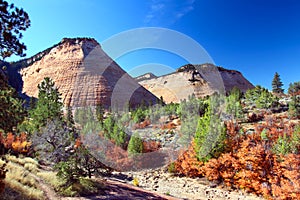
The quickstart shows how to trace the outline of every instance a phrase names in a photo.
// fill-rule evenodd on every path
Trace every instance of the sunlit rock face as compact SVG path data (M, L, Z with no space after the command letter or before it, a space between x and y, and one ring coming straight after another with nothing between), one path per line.
M166 103L175 102L180 102L181 100L188 99L188 97L194 95L199 98L211 95L216 92L218 93L225 94L231 91L235 87L239 88L243 93L254 87L240 72L234 70L230 70L210 64L194 65L189 64L179 68L176 72L162 76L158 77L151 77L147 78L147 74L143 76L137 77L136 80L147 89L158 97L162 96Z
M130 76L115 62L104 52L99 44L96 40L89 38L77 38L73 39L65 38L58 44L28 59L24 60L20 72L22 79L22 93L25 93L29 96L38 97L38 91L37 85L46 77L53 79L58 89L62 96L63 103L67 106L73 106L77 107L88 106L94 106L100 104L105 107L113 106L121 108L128 104L134 107L142 103L146 103L153 104L157 102L157 98L151 93L139 84Z

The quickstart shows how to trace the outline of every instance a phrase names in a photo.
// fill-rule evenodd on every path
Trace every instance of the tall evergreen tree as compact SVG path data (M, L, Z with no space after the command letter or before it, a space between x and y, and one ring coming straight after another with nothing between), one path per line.
M275 93L283 93L284 91L283 87L282 89L283 84L281 80L280 75L276 72L272 81L272 91Z
M25 113L25 112L22 105L23 103L19 98L18 100L18 95L14 89L8 86L8 88L6 89L0 89L0 129L2 129L7 132L8 131L12 131L13 127L16 127L18 123L19 123L24 119Z
M46 77L38 86L39 91L37 104L35 108L36 109L31 110L30 113L30 117L32 121L33 129L32 131L37 131L40 127L45 126L48 120L62 120L62 113L63 103L62 105L60 94L58 90L55 86L55 83L48 77Z
M30 22L28 14L22 9L20 9L14 6L14 4L9 4L5 1L4 0L0 0L0 57L4 59L7 57L11 56L13 54L20 56L25 56L24 51L25 49L26 51L26 47L23 43L19 42L22 37L22 33L21 32L25 30L30 26Z

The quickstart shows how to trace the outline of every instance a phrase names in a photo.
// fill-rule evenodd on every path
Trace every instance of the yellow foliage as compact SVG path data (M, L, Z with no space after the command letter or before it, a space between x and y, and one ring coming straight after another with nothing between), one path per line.
M12 148L15 152L26 153L27 153L31 145L31 143L27 141L20 142L22 141L19 140L17 140L12 143Z
M133 180L133 185L138 187L139 186L139 182L137 177L136 176Z

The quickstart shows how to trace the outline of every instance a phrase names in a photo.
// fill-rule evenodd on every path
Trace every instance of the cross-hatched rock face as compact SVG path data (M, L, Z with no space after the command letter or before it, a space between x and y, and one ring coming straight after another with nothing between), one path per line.
M239 88L242 92L244 92L254 87L240 72L234 70L230 70L215 66L211 64L195 65L189 64L179 68L176 72L166 75L158 77L153 77L145 78L145 76L141 76L136 78L137 81L147 89L158 97L162 96L166 103L175 102L180 102L181 100L188 99L188 97L194 95L199 98L200 97L204 97L208 95L211 95L216 92L223 94L225 94L229 92L235 87Z
M99 44L96 40L87 38L78 38L74 39L64 39L52 48L47 50L47 53L39 53L40 57L39 56L36 62L34 56L26 61L29 65L20 70L23 82L22 92L29 96L38 97L38 91L37 85L46 77L53 79L59 91L62 95L63 103L68 106L82 107L83 106L94 106L98 104L108 107L112 106L122 108L128 104L134 107L139 104L147 102L153 104L158 101L155 96L140 85L131 77L115 62L104 52Z

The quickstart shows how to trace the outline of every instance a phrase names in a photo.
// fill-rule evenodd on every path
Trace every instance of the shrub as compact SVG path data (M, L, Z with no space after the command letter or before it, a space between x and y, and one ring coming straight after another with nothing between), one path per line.
M288 89L288 93L291 95L294 95L299 94L300 90L300 80L299 82L295 82L290 84Z
M75 158L70 158L66 161L62 161L56 164L54 168L58 170L57 176L65 181L65 185L64 188L67 188L75 183L79 182L79 180L83 173L81 169L79 167Z
M255 103L256 107L265 109L270 108L276 103L276 99L271 92L270 93L267 89L260 86L256 86L256 87L247 91L245 95L246 100L246 104L250 104Z
M243 117L243 113L242 106L240 100L242 96L241 91L237 88L233 88L230 94L226 99L226 113L230 115L234 118L241 118Z
M145 120L146 116L146 111L141 108L138 108L132 112L132 118L135 123L139 123Z
M195 136L196 151L198 159L202 161L207 161L211 158L218 157L220 153L224 152L226 135L224 123L223 123L218 115L214 114L212 114L211 107L209 106L207 111L204 116L199 119L197 129Z
M135 134L136 135L132 135L129 141L128 147L128 151L129 155L135 155L141 153L142 153L143 149L143 142L139 135Z
M293 117L300 117L300 97L299 95L297 96L292 96L292 100L289 104L289 109L288 111L290 116Z

